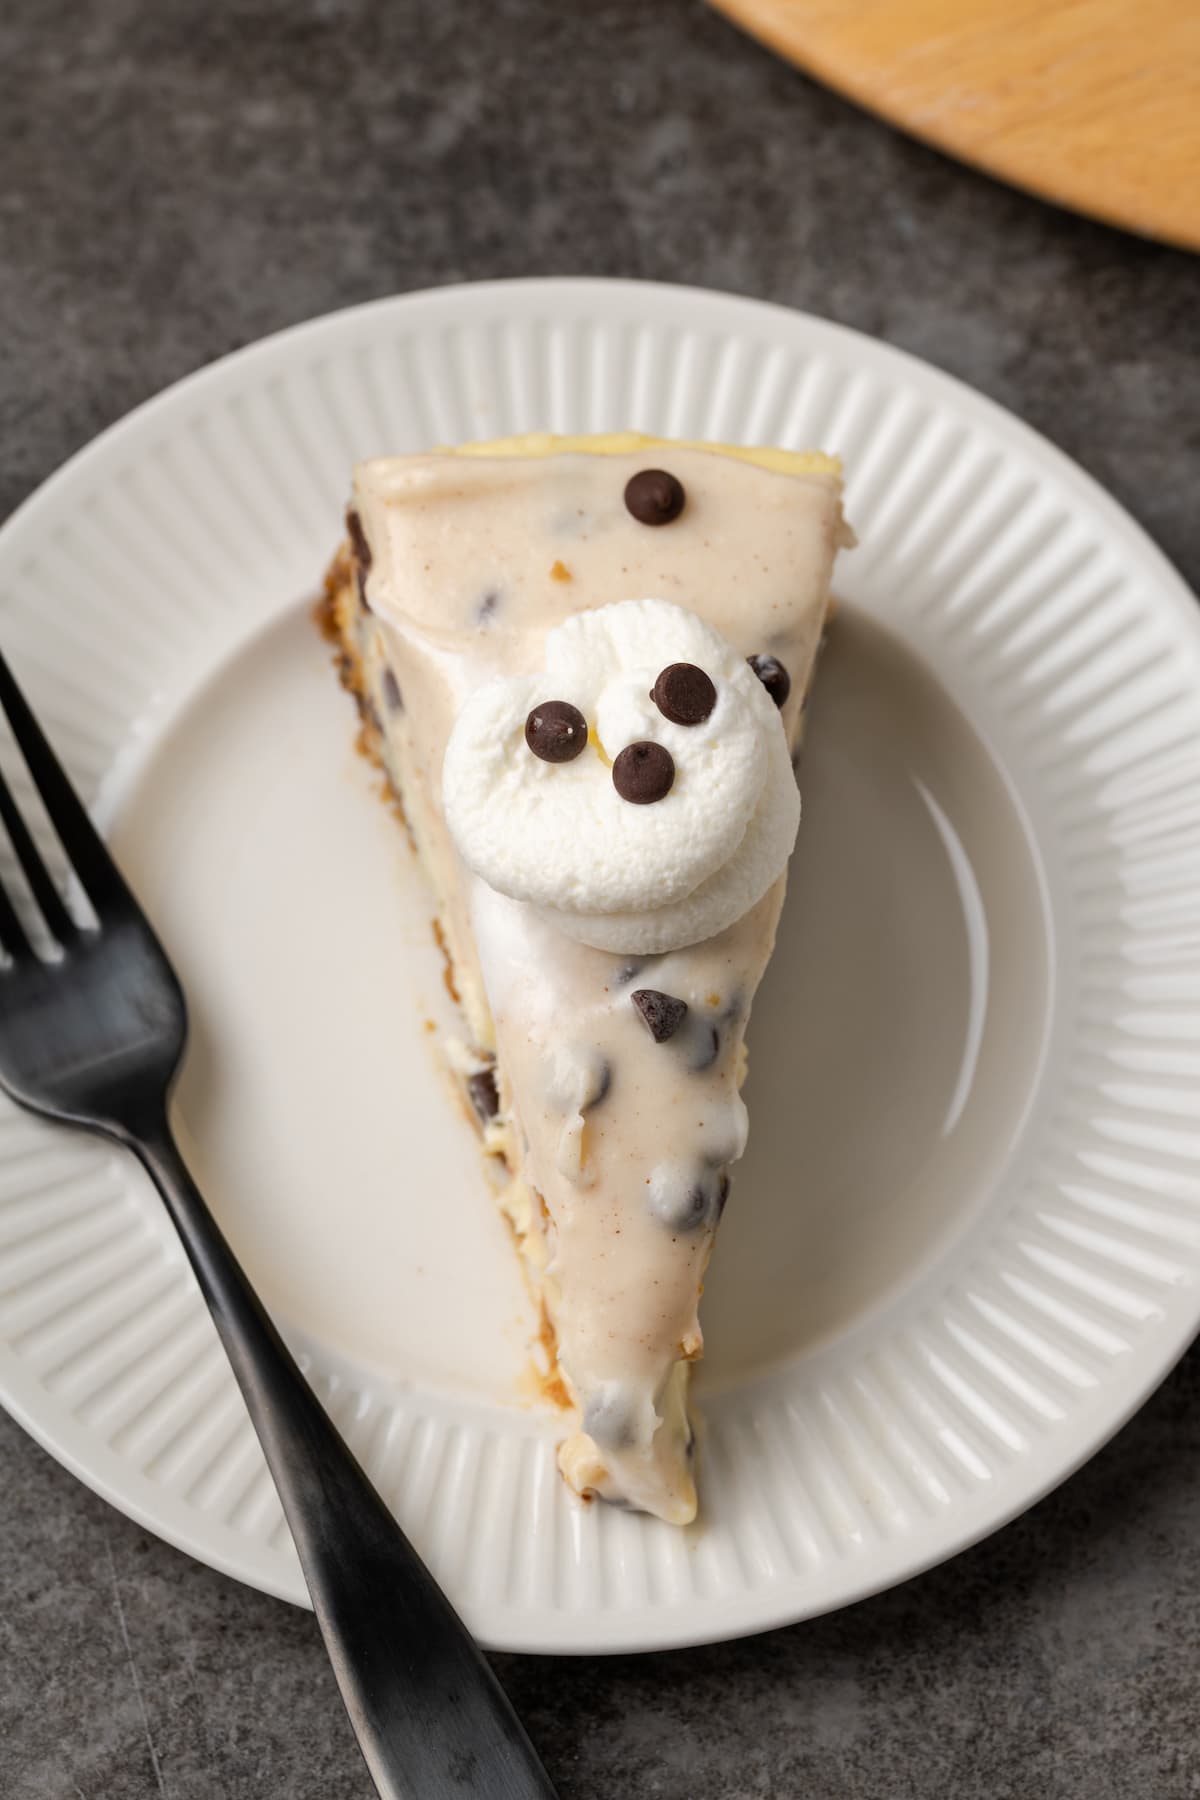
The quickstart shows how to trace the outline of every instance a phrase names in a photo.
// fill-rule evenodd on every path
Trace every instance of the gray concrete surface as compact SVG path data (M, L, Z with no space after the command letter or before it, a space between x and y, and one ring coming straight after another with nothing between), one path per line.
M1051 210L905 140L780 64L691 0L482 0L11 0L0 12L0 514L95 432L167 382L260 333L347 303L429 283L530 272L615 273L709 284L809 307L920 353L1014 408L1110 485L1195 583L1200 575L1200 262ZM496 1660L564 1796L663 1796L673 1800L931 1800L1175 1800L1200 1793L1200 1365L1193 1354L1118 1439L1064 1489L988 1543L922 1580L835 1617L736 1645L640 1659ZM363 1800L370 1793L310 1619L193 1564L101 1503L0 1418L0 1794L7 1800Z

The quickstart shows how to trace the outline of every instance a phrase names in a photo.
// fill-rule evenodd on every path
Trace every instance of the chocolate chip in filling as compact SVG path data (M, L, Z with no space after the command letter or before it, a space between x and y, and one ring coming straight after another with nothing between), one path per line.
M372 564L372 553L364 532L359 513L354 509L349 509L346 515L346 524L354 555L362 570L368 571Z
M606 1058L598 1057L594 1068L594 1078L586 1097L581 1103L580 1111L586 1113L600 1106L608 1097L612 1089L613 1077L612 1065Z
M498 1116L500 1108L498 1090L494 1070L488 1067L469 1076L466 1085L469 1098L480 1123L485 1126Z
M587 741L587 724L581 712L567 701L548 701L534 707L527 716L524 732L526 742L532 753L542 761L558 764L574 760L585 749Z
M764 686L776 706L782 708L788 697L791 687L791 679L786 668L776 657L763 653L757 653L747 657L747 662Z
M711 1067L716 1061L720 1053L721 1045L720 1033L717 1027L707 1022L697 1022L698 1027L694 1034L688 1057L688 1066L694 1072L701 1072Z
M641 1016L655 1042L660 1044L669 1040L683 1025L689 1010L687 1003L678 997L654 989L638 989L631 994L631 1000Z
M728 1177L702 1167L689 1175L667 1164L655 1170L650 1180L650 1208L655 1217L672 1232L688 1233L716 1227L728 1188Z
M618 1391L601 1394L589 1399L584 1407L582 1428L600 1447L611 1450L626 1449L635 1442L636 1397Z
M382 691L386 706L389 712L403 712L403 700L397 679L391 668L385 668L382 678Z
M669 721L686 726L696 726L708 719L716 705L717 693L712 680L704 670L691 663L680 662L669 665L661 671L650 694L658 709Z
M639 741L625 747L615 759L612 768L613 783L619 795L632 804L651 804L661 800L669 793L675 779L675 763L668 750L653 741Z

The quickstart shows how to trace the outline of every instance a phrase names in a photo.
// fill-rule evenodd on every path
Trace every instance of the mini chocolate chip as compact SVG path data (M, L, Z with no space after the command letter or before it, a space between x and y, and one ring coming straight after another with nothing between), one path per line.
M662 526L675 520L683 511L686 497L684 488L675 476L666 471L658 469L647 469L637 473L630 478L624 490L624 499L627 509L638 522L651 526Z
M498 1115L500 1109L498 1091L494 1070L490 1068L469 1075L466 1085L469 1098L478 1118L484 1126Z
M354 508L347 510L346 519L347 530L351 540L354 556L364 571L370 569L372 562L372 553L364 532L359 513Z
M580 1105L580 1111L586 1113L601 1105L607 1098L612 1088L613 1074L612 1065L607 1059L599 1058L595 1069L594 1084L587 1097Z
M714 1226L719 1216L722 1177L705 1170L693 1179L678 1176L667 1166L656 1171L651 1179L650 1200L651 1210L661 1223L674 1232L687 1233Z
M401 691L396 677L390 668L385 668L382 679L382 689L387 709L391 712L403 712L403 701Z
M662 800L669 792L675 779L675 763L668 750L653 741L639 741L625 747L615 759L612 768L612 778L618 794L632 804L649 804Z
M703 1161L709 1168L722 1169L741 1153L735 1135L719 1133L703 1152Z
M636 1402L635 1397L618 1392L599 1395L587 1401L583 1414L582 1429L599 1445L612 1451L629 1447L635 1440Z
M689 1059L689 1068L694 1072L701 1072L711 1067L717 1060L721 1046L720 1033L715 1026L705 1024L697 1033L693 1049Z
M556 1111L569 1118L586 1113L603 1102L611 1090L613 1079L612 1065L593 1044L566 1041L560 1044L550 1065L546 1096Z
M782 708L788 697L791 687L791 679L784 665L773 656L763 653L757 653L748 657L747 661L777 706Z
M685 1230L698 1228L706 1222L712 1206L712 1195L702 1184L696 1184L688 1190L677 1215L673 1222L677 1229Z
M587 744L587 723L581 712L568 702L548 701L532 708L525 723L525 738L530 751L541 760L552 763L567 763L581 754Z
M712 680L704 670L693 664L681 662L667 666L660 672L650 695L661 713L670 721L685 726L699 725L710 716L716 704L717 694Z
M678 1031L685 1021L689 1010L686 1002L678 997L654 989L638 989L631 994L631 998L656 1043L666 1042Z
M477 623L482 626L486 626L490 624L499 606L500 596L497 590L489 590L483 597L479 604L476 614Z

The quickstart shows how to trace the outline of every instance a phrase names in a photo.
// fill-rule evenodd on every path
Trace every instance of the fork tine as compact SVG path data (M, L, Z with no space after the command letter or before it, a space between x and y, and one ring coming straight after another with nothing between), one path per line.
M0 881L0 945L15 961L33 954L28 938L3 883Z
M99 913L106 902L135 903L83 805L57 759L21 691L4 657L0 652L0 702L52 822L76 874Z
M76 936L77 928L60 895L35 844L6 780L0 771L0 815L11 843L46 923L54 937L65 946Z

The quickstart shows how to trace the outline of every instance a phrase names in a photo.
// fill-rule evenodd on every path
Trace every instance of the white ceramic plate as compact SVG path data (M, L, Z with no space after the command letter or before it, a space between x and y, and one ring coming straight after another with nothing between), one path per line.
M192 995L195 1029L178 1112L214 1206L368 1467L476 1632L491 1645L539 1652L641 1649L742 1633L830 1609L909 1575L987 1533L1061 1480L1124 1421L1193 1337L1200 1315L1200 621L1180 580L1130 520L1075 467L999 409L918 362L830 324L735 298L625 283L530 281L410 295L322 319L247 349L173 388L99 439L48 483L0 533L0 633L72 771L98 805ZM426 906L403 841L351 747L352 718L307 615L357 457L530 428L624 428L840 451L861 546L840 565L847 605L823 669L803 774L806 814L781 944L752 1026L752 1144L708 1282L702 1522L688 1532L569 1498L554 1472L555 1422L531 1401L524 1289L424 1023L448 1018ZM246 1416L163 1213L127 1159L5 1108L0 1118L0 1384L6 1404L55 1455L119 1507L199 1558L276 1594L303 1600L300 1572Z

